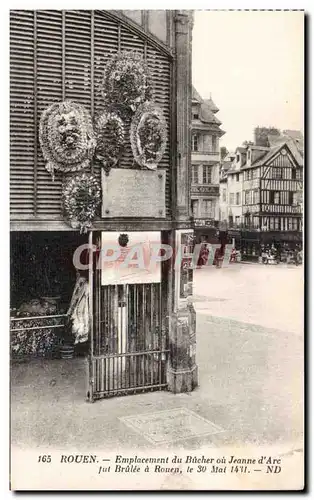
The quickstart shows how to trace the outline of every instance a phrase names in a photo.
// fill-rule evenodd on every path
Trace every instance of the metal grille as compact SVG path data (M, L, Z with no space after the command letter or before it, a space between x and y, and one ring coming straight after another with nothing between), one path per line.
M162 289L162 283L117 285L101 286L101 271L95 269L93 285L93 327L91 337L91 351L89 359L89 400L118 395L128 394L140 391L161 389L166 387L166 367L168 352L167 318L163 314L167 298Z

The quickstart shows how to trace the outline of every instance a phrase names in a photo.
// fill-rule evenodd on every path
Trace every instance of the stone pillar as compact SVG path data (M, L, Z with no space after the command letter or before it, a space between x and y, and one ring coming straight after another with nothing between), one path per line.
M176 170L174 178L175 192L175 196L173 196L173 209L176 220L181 221L187 221L191 215L190 210L190 173L191 147L191 102L192 88L191 65L192 37L193 15L193 11L183 10L177 10L175 17L175 41L176 49L175 82L176 94L175 99L176 121Z
M192 294L193 271L191 267L192 261L191 247L189 252L189 244L193 235L193 230L177 230L172 232L173 244L176 251L176 259L173 263L173 306L172 310L169 337L170 356L167 375L168 387L170 391L175 393L188 392L192 391L198 384L198 369L196 363L196 314L192 303L190 299Z

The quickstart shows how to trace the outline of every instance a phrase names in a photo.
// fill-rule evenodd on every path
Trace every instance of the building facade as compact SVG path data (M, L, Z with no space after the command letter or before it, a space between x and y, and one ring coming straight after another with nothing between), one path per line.
M118 394L125 394L147 388L168 388L174 392L191 391L197 383L197 369L195 361L195 312L187 300L192 274L184 269L176 270L170 261L162 267L157 282L103 285L102 270L97 267L96 260L105 238L129 241L135 233L144 239L147 232L152 232L161 241L172 246L187 243L192 234L189 180L191 133L191 47L193 20L192 11L171 10L11 10L10 15L10 170L11 259L11 309L12 325L19 323L22 327L10 329L13 339L28 322L14 317L25 301L35 300L37 304L48 298L60 299L67 311L76 281L76 274L72 259L74 251L82 244L88 247L89 267L87 272L89 303L89 356L87 397L89 401ZM123 89L123 81L111 68L120 57L125 58L134 70L133 81L141 81L145 71L148 75L144 83L132 92L146 92L149 81L151 108L157 110L153 120L146 123L146 128L159 126L159 138L165 145L157 165L150 169L141 163L136 155L136 140L131 148L129 137L136 110L147 116L138 106L142 99L145 108L146 95L130 104L129 88ZM65 214L63 201L64 188L76 173L81 174L82 167L99 187L100 203L87 232L80 232ZM116 93L112 93L116 112L115 123L126 133L123 147L111 167L107 168L93 152L91 138L101 117L108 119L108 105L105 100L110 85L105 86L104 72L109 71L112 84ZM73 133L73 116L76 121L76 137L85 137L81 152L91 152L79 166L72 169L58 154L62 141L62 151L78 139L68 136L69 144L63 140L64 131ZM55 173L46 163L39 137L51 139L54 158L61 158L59 168ZM49 134L39 136L41 119L54 106L61 106L62 112L54 118L61 123L59 129L49 117ZM68 107L85 110L80 115L67 111ZM150 376L144 376L144 365L148 361L150 365ZM117 69L128 79L121 60ZM96 150L106 138L98 135ZM34 328L40 345L41 328ZM58 305L57 320L63 314ZM121 134L115 136L116 144L121 140ZM35 351L38 356L46 347ZM62 332L63 324L55 325ZM111 357L116 359L116 365L110 362Z
M220 167L220 154L219 139L225 133L220 127L221 123L215 115L219 110L212 99L203 99L193 86L192 93L192 102L191 147L192 151L191 156L191 209L194 220L196 239L203 239L207 236L215 234L215 228L217 227L219 219L219 189Z

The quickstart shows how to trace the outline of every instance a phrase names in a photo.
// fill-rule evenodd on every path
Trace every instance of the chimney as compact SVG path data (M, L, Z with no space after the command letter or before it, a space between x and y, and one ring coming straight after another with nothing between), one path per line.
M269 147L269 143L268 138L269 135L279 136L281 132L277 129L273 127L256 127L254 130L254 144L257 146Z

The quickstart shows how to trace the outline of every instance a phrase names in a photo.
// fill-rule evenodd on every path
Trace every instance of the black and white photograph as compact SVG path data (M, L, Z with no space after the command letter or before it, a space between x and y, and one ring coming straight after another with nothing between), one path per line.
M305 11L301 10L209 10L96 10L87 3L83 9L8 9L10 93L10 245L10 312L9 316L10 388L10 489L14 491L162 491L303 491L304 485L304 84Z

